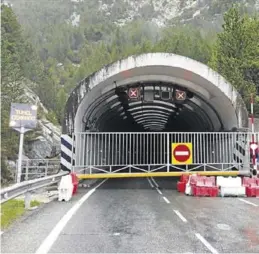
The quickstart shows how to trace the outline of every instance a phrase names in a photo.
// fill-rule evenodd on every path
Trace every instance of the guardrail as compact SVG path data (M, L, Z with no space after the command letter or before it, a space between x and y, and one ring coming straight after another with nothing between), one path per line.
M0 190L1 198L0 204L7 202L9 200L13 199L17 197L25 194L25 208L29 208L30 206L31 196L31 192L51 185L57 183L61 180L62 176L69 174L69 172L63 172L58 174L41 178L36 179L22 182L5 188Z

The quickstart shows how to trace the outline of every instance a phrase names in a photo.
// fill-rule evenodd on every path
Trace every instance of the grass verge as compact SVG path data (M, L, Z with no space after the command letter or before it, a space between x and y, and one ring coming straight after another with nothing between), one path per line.
M17 200L13 199L6 202L1 205L1 229L4 229L11 225L14 221L20 217L25 213L24 202L23 200ZM37 206L41 203L35 200L33 201L31 201L31 207Z

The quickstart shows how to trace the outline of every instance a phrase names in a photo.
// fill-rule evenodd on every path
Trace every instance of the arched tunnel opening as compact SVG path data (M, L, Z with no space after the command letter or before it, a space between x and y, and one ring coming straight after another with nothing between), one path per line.
M85 130L95 134L91 136L92 143L87 146L95 147L95 151L91 156L91 162L97 166L108 165L112 165L114 171L122 165L133 165L143 168L144 165L150 165L150 169L154 168L159 165L166 165L171 148L171 143L185 143L190 142L195 144L194 150L199 153L198 145L205 144L209 146L219 138L215 135L198 135L195 133L208 132L213 132L215 127L206 109L212 111L217 117L217 114L211 106L200 97L194 93L183 88L176 84L157 81L149 81L140 83L130 84L120 87L116 87L116 83L114 84L115 88L105 93L96 100L86 111L84 118ZM186 167L180 164L175 170L180 170ZM163 171L167 170L165 166L158 169L158 171ZM195 158L200 157L196 153ZM207 146L204 150L209 150ZM84 140L81 136L79 139ZM136 171L133 167L131 170ZM170 135L166 134L170 131Z
M229 167L234 158L235 138L230 132L234 129L245 127L247 123L247 112L241 97L229 83L206 66L191 59L171 54L155 53L127 58L107 66L83 80L73 92L67 102L65 119L63 127L63 133L69 133L74 135L74 165L79 171L91 167L100 172L113 171L127 169L130 165L130 170L146 168L160 170L168 170L168 166L172 166L172 143L191 143L192 147L193 167L210 163L214 164L214 168L219 164L226 162L226 167ZM179 165L174 169L181 170L187 165Z
M96 100L87 110L84 118L85 128L86 131L112 132L200 132L214 131L214 127L206 108L212 112L217 116L217 112L206 102L200 97L192 92L171 83L149 81L141 84L131 84L121 87L117 87L105 93Z

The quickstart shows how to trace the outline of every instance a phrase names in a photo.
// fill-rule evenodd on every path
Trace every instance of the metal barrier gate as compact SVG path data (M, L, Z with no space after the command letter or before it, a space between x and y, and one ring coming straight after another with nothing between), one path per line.
M255 140L259 144L259 133L237 132L228 132L180 133L165 132L121 133L106 133L82 132L80 133L75 133L70 137L63 136L64 143L66 146L61 153L61 159L66 162L66 167L78 173L86 174L107 173L114 173L121 172L125 173L140 172L176 172L174 171L186 172L199 170L208 171L230 171L234 169L248 173L252 166L250 155L250 142L254 134ZM181 160L177 162L178 158L185 157L186 161ZM189 145L189 158L186 149ZM71 143L67 143L69 139Z

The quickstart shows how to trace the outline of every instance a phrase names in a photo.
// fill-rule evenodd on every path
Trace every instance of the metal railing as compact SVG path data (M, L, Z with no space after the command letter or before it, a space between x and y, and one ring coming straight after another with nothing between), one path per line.
M22 167L21 182L39 178L57 174L60 170L60 160L54 159L25 159L23 160L22 161Z
M238 170L249 171L251 167L249 143L251 140L252 133L246 132L206 132L200 133L196 132L190 133L149 132L139 133L98 133L82 132L73 134L75 140L73 145L75 150L75 155L71 158L71 162L76 161L72 168L75 172L83 172L89 174L98 172L101 173L113 173L125 170L130 173L132 169L142 172L152 172L160 170L164 170L171 172L176 170L189 171L200 169L205 170L219 170L223 171L230 170L234 168ZM192 162L187 165L177 165L172 162L172 143L192 143ZM255 140L259 143L259 133L255 133Z
M68 172L61 172L61 173L54 175L36 179L22 182L17 184L15 184L6 188L1 189L1 204L7 202L7 201L15 198L22 195L25 195L25 206L27 209L30 205L31 198L30 196L31 192L51 185L59 183L62 177L63 176L68 174Z

